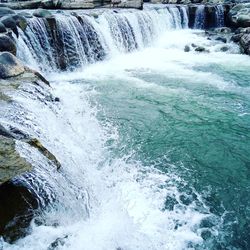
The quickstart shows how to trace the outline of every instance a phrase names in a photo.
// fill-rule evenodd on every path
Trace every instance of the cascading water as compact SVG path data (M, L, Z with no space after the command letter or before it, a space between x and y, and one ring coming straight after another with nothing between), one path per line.
M223 27L224 25L224 9L223 5L216 5L215 8L216 9L215 12L215 21L216 27Z
M195 15L194 28L199 29L204 29L205 25L205 7L204 5L201 5L197 6L197 7Z
M187 13L185 8L181 8L181 12L177 7L168 7L170 8L152 9L147 9L142 12L123 11L116 13L112 11L108 11L91 16L79 12L73 16L69 14L56 14L55 17L47 19L35 18L30 19L28 27L26 31L21 33L21 38L19 42L18 56L28 64L35 61L39 64L42 71L54 71L58 69L69 70L82 67L87 64L95 62L122 52L130 52L136 49L141 49L152 44L159 35L166 30L187 27L188 21ZM27 56L28 51L31 53Z
M197 174L193 168L188 174L187 168L203 161L199 151L204 141L197 143L192 140L204 134L199 125L203 123L209 126L209 119L219 120L219 107L228 113L246 107L234 104L236 97L242 88L229 83L216 73L217 67L212 74L197 68L202 58L204 68L213 64L222 64L224 68L229 67L228 61L233 61L229 54L225 61L214 50L206 62L207 54L203 56L182 51L185 45L194 41L213 47L206 39L192 34L190 30L175 31L188 26L188 17L186 8L176 8L171 6L166 8L147 8L143 11L121 11L115 12L108 10L90 14L79 12L72 14L66 13L57 13L50 19L31 18L25 32L21 32L18 41L18 56L28 64L39 69L47 75L52 87L26 82L11 95L12 100L8 105L0 107L0 122L6 127L12 126L33 138L37 138L61 163L61 168L57 172L55 164L37 150L24 142L17 141L17 148L21 155L34 166L34 170L16 179L29 188L38 200L39 206L25 237L11 243L4 239L0 238L0 248L11 250L71 249L76 250L149 250L168 249L172 250L193 249L213 249L215 243L223 241L218 231L224 226L226 211L217 204L216 209L211 209L211 202L217 202L216 197L209 197L209 192L200 194L193 186L196 181L190 183L184 178L197 176L197 180L201 179L202 171ZM214 94L220 105L214 109L214 103L210 103L212 97L204 92L208 89ZM230 102L225 101L223 95L227 90L232 92ZM243 69L245 65L249 66L244 58L236 58ZM219 140L215 132L215 138L211 138L212 143ZM189 155L189 150L193 150L197 154ZM55 102L55 97L59 97L60 102ZM232 137L225 135L225 141ZM214 214L218 209L222 214ZM226 104L232 105L223 109ZM190 124L197 125L193 129ZM230 146L236 141L232 139ZM206 156L209 150L205 148Z
M189 23L188 16L188 10L187 6L181 6L180 9L180 13L182 20L182 28L188 28Z

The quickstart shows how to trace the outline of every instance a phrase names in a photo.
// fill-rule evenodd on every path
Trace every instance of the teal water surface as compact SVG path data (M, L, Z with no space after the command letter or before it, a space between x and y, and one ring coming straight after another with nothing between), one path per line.
M249 58L245 56L216 53L208 55L188 54L178 50L164 48L141 52L114 60L103 68L99 65L90 70L90 75L87 69L85 80L76 81L92 87L97 91L92 97L93 103L100 105L101 110L97 115L104 125L107 121L112 123L118 130L119 136L119 143L111 146L113 154L122 156L130 154L145 165L157 168L166 173L175 173L186 181L177 185L179 191L185 193L177 200L175 196L167 197L163 210L173 210L175 206L191 204L193 200L197 199L194 190L201 194L210 214L216 215L211 219L204 219L201 223L203 243L192 246L196 249L250 249L250 182L250 83ZM140 63L135 69L134 65L135 57ZM159 61L155 62L152 53L158 56Z

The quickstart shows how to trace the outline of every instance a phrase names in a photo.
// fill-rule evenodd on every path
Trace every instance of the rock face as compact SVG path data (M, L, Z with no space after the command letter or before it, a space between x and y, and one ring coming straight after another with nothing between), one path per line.
M60 163L54 155L44 147L38 139L30 139L32 140L28 140L27 143L36 148L45 156L56 165L57 169L60 169L61 165Z
M239 28L235 30L235 35L230 39L233 41L239 43L240 46L243 53L250 55L250 3L242 3L234 6L229 12L228 16L230 21L230 25L234 28Z
M34 148L35 148L42 154L58 169L62 166L57 159L49 150L45 148L39 140L35 138L32 138L27 134L15 127L8 125L9 126L4 126L0 124L0 186L7 181L11 180L12 178L24 173L24 172L32 170L32 166L25 159L21 157L17 151L15 146L17 141L21 141ZM4 80L0 80L0 112L6 112L4 108L8 106L12 108L13 103L12 99L8 96L7 97L6 93L13 93L19 91L19 87L24 85L27 83L32 83L41 86L45 88L49 88L48 81L45 81L45 78L38 73L25 67L18 65L18 67L22 67L23 74L19 76L10 78ZM56 99L51 97L50 92L48 92L48 96L46 96L46 100L49 101L54 102ZM2 54L11 55L11 59L15 58L12 54L5 52L0 55L0 59ZM4 113L0 113L1 116Z
M13 55L10 53L8 52L4 52L0 54L0 78L4 79L20 75L20 74L24 73L25 69L21 62Z
M0 135L0 184L1 184L18 175L24 172L32 169L32 166L21 157L20 156L17 152L15 148L15 142L13 139Z
M0 35L0 52L4 52L4 51L12 53L14 55L16 55L16 47L15 43L9 36L5 35Z
M22 29L24 31L26 28L28 24L26 19L27 13L22 13L24 12L18 13L17 13L11 9L6 7L0 7L0 33L4 33L12 31L16 36L17 38L19 34L18 32L18 28ZM33 17L29 15L28 15L28 17Z
M23 30L23 32L26 28L28 24L26 18L23 16L19 14L13 14L15 15L11 15L11 16L14 20L17 26Z
M243 50L243 52L249 55L250 55L250 34L243 34L240 39L240 44Z
M7 31L7 30L3 23L1 21L0 24L0 33L6 33Z
M35 194L30 191L26 186L21 183L15 182L8 182L1 185L0 192L0 234L7 242L12 242L18 239L18 238L23 237L27 234L27 228L35 213L35 212L39 205L38 200Z
M229 12L229 18L232 26L237 27L250 27L250 3L246 3L244 4L239 4L233 7Z
M18 33L16 21L14 20L12 16L5 16L1 18L0 21L5 27L10 29L14 32L17 37L18 37Z

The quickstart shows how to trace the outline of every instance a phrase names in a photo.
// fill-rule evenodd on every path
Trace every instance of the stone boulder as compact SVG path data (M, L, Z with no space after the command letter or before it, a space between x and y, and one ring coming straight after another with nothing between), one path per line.
M32 168L31 164L26 161L26 160L22 158L16 150L15 145L15 141L11 138L10 138L0 135L0 185L5 182L11 179L15 176L19 175L24 172L27 171L31 170Z
M190 52L191 49L189 45L185 45L184 50L184 52Z
M45 18L50 17L52 16L51 12L45 9L42 9L40 8L36 10L33 12L33 15L36 17Z
M0 234L3 239L8 242L11 243L27 235L29 231L27 229L29 226L31 221L35 215L37 210L36 210L39 206L39 199L36 194L23 183L17 180L11 181L5 183L0 186Z
M234 34L231 38L232 41L238 43L240 41L241 37L243 34L239 33L241 34Z
M207 53L210 51L205 48L205 47L199 46L195 48L195 51L201 53L201 52L205 52Z
M9 16L5 16L0 19L0 22L7 28L11 29L18 38L18 33L16 21L14 19L11 15L7 15Z
M0 24L0 33L6 33L7 31L7 30L3 23L1 21Z
M243 34L240 39L240 45L242 48L244 53L248 54L249 56L250 54L250 34Z
M15 21L17 26L23 30L23 32L26 28L28 24L26 18L23 16L19 14L14 14L16 15L12 15L12 17Z
M0 52L6 52L4 51L12 53L14 55L16 55L16 50L17 50L15 42L10 37L6 35L0 35Z
M246 4L241 3L243 4L238 4L231 9L228 14L231 25L235 27L250 27L250 3L244 3Z
M4 52L0 54L0 78L4 79L20 75L20 74L24 73L25 69L21 62L12 54L8 52Z
M12 9L5 7L0 7L0 17L1 17L11 14L15 14L15 10L14 12Z

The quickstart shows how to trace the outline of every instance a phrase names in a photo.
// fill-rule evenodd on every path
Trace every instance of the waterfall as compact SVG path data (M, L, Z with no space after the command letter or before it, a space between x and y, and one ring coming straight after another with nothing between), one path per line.
M195 15L194 28L199 29L204 29L205 25L205 6L203 5L199 5L196 10Z
M184 28L188 28L189 23L188 16L188 7L186 6L181 6L180 8L180 12L182 19L182 27Z
M223 27L224 25L224 9L223 5L216 5L215 8L215 26L218 27Z
M183 6L180 10L176 7L168 7L159 9L147 8L143 11L122 11L116 12L109 10L99 13L95 16L81 13L82 12L70 14L66 12L61 14L55 13L54 17L45 19L33 17L29 21L28 26L25 32L21 32L20 38L18 41L18 57L28 64L32 62L32 65L38 65L41 71L72 70L76 68L81 68L88 64L102 60L115 54L130 52L151 45L165 30L174 29L187 28L188 23L187 10Z
M0 248L22 250L61 249L108 249L113 250L124 249L194 249L196 245L202 243L201 231L199 227L203 219L207 219L211 214L208 207L203 201L201 196L180 177L170 171L165 173L157 168L157 158L151 166L133 156L134 151L123 153L123 147L119 146L120 141L118 128L110 121L99 119L98 115L105 112L92 99L98 95L98 89L87 81L89 77L67 81L63 78L88 74L85 70L92 70L98 73L100 69L105 69L105 59L115 59L122 53L124 57L139 53L143 48L152 46L166 31L187 28L189 24L187 7L166 6L168 7L145 7L144 11L132 10L115 10L77 11L73 13L66 11L58 13L52 11L53 16L48 18L28 18L28 28L24 31L19 30L20 35L17 41L17 56L29 66L39 70L51 79L51 88L38 83L31 83L27 81L10 94L12 101L5 105L0 105L0 125L16 128L32 138L38 138L42 145L51 152L62 165L58 172L54 163L36 149L22 141L16 141L16 147L21 156L31 163L35 170L13 180L26 186L38 200L39 208L26 236L11 244L0 238ZM204 6L199 6L195 18L195 28L204 28ZM126 81L139 86L144 80L134 77L131 69L122 72ZM163 86L146 82L145 90L152 86L158 88L159 93L164 90ZM116 78L117 85L125 79ZM112 77L102 80L112 82ZM163 164L170 165L164 157ZM164 61L168 55L159 58ZM147 57L148 63L152 57ZM122 151L116 155L116 150ZM143 59L139 64L143 65ZM189 71L185 69L187 76ZM110 68L116 67L111 64ZM59 101L55 101L57 96Z

